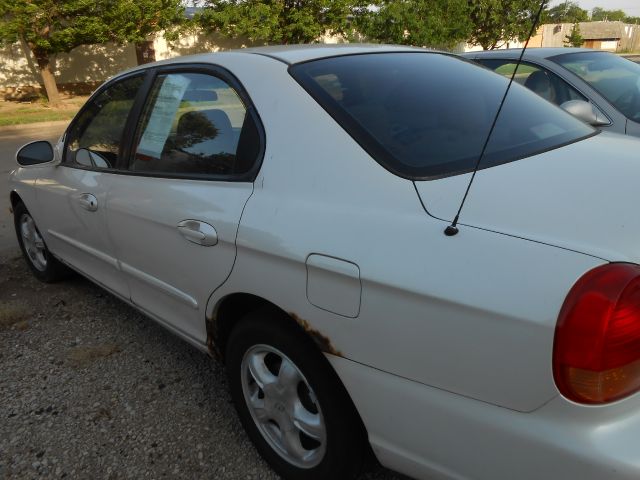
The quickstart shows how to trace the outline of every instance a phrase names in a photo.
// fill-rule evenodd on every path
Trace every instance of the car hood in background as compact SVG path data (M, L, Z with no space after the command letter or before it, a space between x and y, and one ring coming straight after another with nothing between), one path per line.
M535 156L479 171L473 184L459 220L460 235L464 235L465 226L472 226L546 243L592 255L611 261L627 261L640 263L640 140L620 135L603 133L593 137ZM467 174L436 180L416 182L416 188L428 213L437 218L449 221L455 216L471 174Z

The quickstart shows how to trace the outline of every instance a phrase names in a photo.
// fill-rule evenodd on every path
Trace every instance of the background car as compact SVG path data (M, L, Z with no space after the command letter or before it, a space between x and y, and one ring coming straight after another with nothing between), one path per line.
M526 50L515 80L549 101L565 108L579 118L603 130L640 137L640 65L617 55L606 52L580 48L531 48ZM467 53L463 56L506 76L511 76L520 55L521 49L499 50ZM592 108L586 108L580 102L589 102Z
M10 197L20 246L33 273L45 282L63 278L69 267L81 273L198 348L225 362L231 394L241 421L260 453L282 477L292 479L353 478L371 449L383 465L416 478L537 479L541 478L634 479L640 478L640 259L637 205L638 140L600 132L516 83L500 107L508 80L457 56L402 47L349 45L274 47L178 58L133 69L111 79L92 96L55 146L40 141L25 146L16 154L19 166L10 176ZM475 172L475 178L454 237L445 235ZM479 154L486 145L486 153L476 173Z

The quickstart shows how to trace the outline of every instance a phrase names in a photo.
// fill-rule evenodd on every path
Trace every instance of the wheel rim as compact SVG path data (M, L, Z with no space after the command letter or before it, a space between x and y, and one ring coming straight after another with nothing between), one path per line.
M31 216L27 214L23 214L20 219L20 232L24 248L30 261L34 267L40 271L44 271L47 267L46 248L43 240L39 233Z
M288 462L300 468L312 468L322 462L326 449L326 428L323 415L314 393L303 374L289 358L277 349L267 345L255 345L244 354L241 366L241 379L244 398L253 419L260 432L272 449Z

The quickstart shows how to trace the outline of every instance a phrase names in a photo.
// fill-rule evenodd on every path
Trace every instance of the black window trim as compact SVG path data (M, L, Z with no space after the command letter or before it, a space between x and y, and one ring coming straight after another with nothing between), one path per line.
M428 175L423 175L409 172L419 170L404 166L402 171L393 165L401 163L389 152L363 127L344 110L337 108L333 108L334 101L326 91L312 82L305 82L304 75L296 72L296 67L309 63L332 58L365 55L381 55L399 53L434 54L452 57L472 64L480 68L485 68L472 59L446 52L434 51L407 51L362 52L316 58L292 64L288 68L288 72L292 77L341 128L377 163L391 173L399 177L412 181L431 181L474 172L474 167L460 169ZM601 130L595 129L590 134L522 155L485 165L480 164L476 170L482 170L532 157L585 140L599 134Z
M110 168L101 168L82 165L68 158L68 148L69 134L77 124L82 115L104 91L123 81L138 77L143 77L143 82L135 97L133 105L127 117L122 134L124 136L127 131L127 128L137 116L136 106L145 95L145 91L150 87L150 79L151 69L136 70L117 77L104 83L96 89L75 116L68 126L63 135L63 150L61 166L83 170L108 173L118 173L121 169L121 165L123 161L126 148L124 137L120 137L120 142L118 154L118 159L115 166Z
M266 150L266 135L263 122L248 93L238 78L228 70L218 65L206 63L177 63L166 65L155 65L123 75L106 82L92 95L76 116L65 132L63 165L73 168L115 174L145 177L207 181L244 182L254 182L261 168ZM142 112L148 101L152 87L158 75L172 73L202 73L216 77L228 84L238 95L246 110L246 115L250 115L257 129L260 143L257 156L251 169L245 173L237 174L214 175L210 174L143 172L129 170L135 151L133 144L138 137ZM127 119L120 145L120 154L116 167L109 169L89 167L72 163L65 163L68 138L67 134L76 122L80 115L96 97L106 89L122 80L143 74L146 76Z
M126 169L118 173L146 177L180 179L237 182L253 182L256 178L262 164L266 147L266 137L263 124L260 117L243 85L230 71L217 65L200 63L180 63L160 66L154 69L151 81L136 117L136 127L128 141L127 160ZM238 95L246 110L246 114L251 116L259 135L260 143L258 154L251 169L245 173L217 175L212 174L143 172L129 170L134 154L132 143L138 138L142 111L146 105L153 85L158 76L172 73L200 73L213 76L227 83Z

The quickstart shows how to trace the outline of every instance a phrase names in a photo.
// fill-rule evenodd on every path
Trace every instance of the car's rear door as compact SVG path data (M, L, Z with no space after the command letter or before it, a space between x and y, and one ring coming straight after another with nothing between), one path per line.
M223 69L203 66L157 68L149 94L132 137L128 170L112 182L109 198L108 222L111 236L117 248L120 264L129 281L132 301L144 310L189 337L202 342L206 334L204 322L207 299L216 288L223 283L231 271L236 255L235 239L242 211L253 190L253 182L263 150L262 130L248 97L234 78Z
M37 181L38 202L41 206L44 235L49 249L84 274L126 298L129 294L127 282L119 267L114 247L108 232L106 210L109 191L123 155L123 137L137 97L141 94L145 76L143 71L113 82L98 91L87 103L76 117L65 134L62 163L51 171L50 175Z

